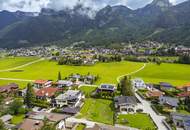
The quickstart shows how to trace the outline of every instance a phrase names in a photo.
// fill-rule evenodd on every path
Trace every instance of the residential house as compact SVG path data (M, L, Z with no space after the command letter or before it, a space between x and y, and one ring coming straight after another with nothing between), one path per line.
M11 83L11 84L3 86L0 86L0 93L5 95L9 95L16 94L18 92L19 88L19 86L17 84L13 83Z
M171 113L171 117L173 122L177 128L184 128L184 130L190 130L190 115L186 115L177 113Z
M27 92L27 88L24 88L26 89L19 90L18 95L22 97L25 97ZM36 93L36 92L40 90L38 89L33 87L34 92Z
M58 91L60 89L57 88L50 87L46 88L43 88L37 91L36 93L36 97L37 99L46 100L49 102L52 100L50 99L53 99Z
M186 85L175 87L178 89L186 92L190 92L190 83L189 83L185 84Z
M160 89L163 90L168 91L169 89L169 91L174 89L174 85L173 87L170 83L163 82L160 82Z
M115 97L114 100L115 104L115 108L121 113L134 113L136 112L137 100L135 96L118 96L120 97Z
M146 85L145 82L141 79L137 78L133 80L132 79L132 83L135 88L140 89L146 89Z
M180 99L184 99L188 97L190 97L190 91L188 92L184 92L180 93L177 95Z
M76 107L65 107L65 109L64 107L62 111L64 114L73 115L74 115L78 113L80 109L79 107L75 108Z
M38 89L50 87L52 86L52 81L44 80L36 80L34 83L34 87L38 88Z
M9 124L11 120L13 117L14 116L12 116L8 114L9 115L5 115L1 117L0 116L0 120L2 120L5 124Z
M57 81L57 86L58 88L69 87L73 86L73 82L68 80L61 80Z
M97 90L98 94L100 92L107 92L114 93L116 90L116 86L111 84L101 84Z
M80 105L81 101L84 97L81 91L77 90L68 90L68 91L63 94L62 94L55 98L56 105L59 107L67 106L72 107L76 107Z
M42 120L27 119L25 119L18 127L17 129L20 130L38 130L42 128L44 124Z
M160 91L156 89L152 90L149 90L146 94L147 97L150 98L159 98L159 97L164 95L164 92Z
M171 109L173 109L175 111L178 106L179 102L180 101L176 98L165 96L160 96L159 99L159 103L166 106L166 108Z
M43 122L44 119L49 119L47 120L51 123L55 123L57 124L56 127L58 130L61 130L65 128L65 125L64 120L69 117L70 117L70 116L63 114L52 113L40 112L31 112L27 114L28 117L24 121L18 128L18 130L38 130L44 125Z

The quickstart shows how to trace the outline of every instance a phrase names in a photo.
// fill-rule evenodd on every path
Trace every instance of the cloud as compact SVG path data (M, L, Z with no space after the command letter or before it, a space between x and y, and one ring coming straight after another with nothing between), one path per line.
M0 10L4 10L15 11L19 10L23 11L32 12L38 12L42 9L40 8L50 8L58 10L60 10L64 8L71 8L71 9L78 4L82 4L85 7L89 7L93 9L94 10L98 10L106 6L107 5L125 5L133 9L141 8L142 7L151 2L153 0L0 0ZM176 4L184 1L186 0L169 0L174 4Z

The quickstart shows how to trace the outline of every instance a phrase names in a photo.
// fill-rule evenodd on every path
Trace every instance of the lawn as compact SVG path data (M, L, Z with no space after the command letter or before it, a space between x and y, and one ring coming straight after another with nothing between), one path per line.
M113 107L113 102L109 100L99 99L94 99L90 98L85 100L85 103L80 112L80 116L79 114L78 118L85 118L89 120L96 121L94 122L99 122L107 124L113 124L113 114L114 116Z
M51 62L47 60L30 65L21 69L24 71L18 72L0 72L0 78L8 78L29 79L29 80L44 79L52 80L56 81L58 76L58 72L60 71L63 79L64 78L73 73L77 73L85 75L86 74L90 73L94 75L99 75L100 79L98 80L96 84L107 83L115 84L117 83L116 79L117 77L137 70L141 68L144 64L145 63L132 62L122 61L122 62L100 63L97 64L93 66L75 66L59 65L58 66L56 62ZM190 82L190 76L188 76L190 72L190 65L174 64L168 64L164 63L160 65L157 65L152 63L148 63L144 70L141 71L133 75L133 78L138 77L142 78L147 82L151 83L168 82L174 85L182 85L188 82ZM6 64L10 67L15 67L16 65L20 65L27 62L31 60L34 60L36 58L24 58L25 60L23 61L23 57L20 57L16 58L15 63L14 64L14 59L2 59L0 60L5 62L0 62L0 68L5 68L4 64ZM26 83L20 82L21 88L23 88L24 84L28 84ZM5 81L0 81L0 85L5 83L3 82Z
M13 68L18 66L23 65L27 63L38 59L39 58L33 57L15 57L17 58L13 57L7 57L5 58L0 58L0 70Z
M152 64L154 63L149 63L144 70L141 71L135 74L133 77L142 77L146 82L155 83L164 82L168 82L174 85L179 86L177 85L182 85L188 82L190 82L190 76L188 76L190 72L190 65L176 64L170 64L164 63L160 65Z
M84 130L86 126L83 124L79 124L76 128L76 130Z
M82 86L78 89L81 90L85 95L85 96L89 97L93 91L94 92L97 88L98 87L94 87L92 86L93 87L87 86Z
M132 127L141 129L142 130L150 129L152 130L156 130L155 126L153 122L150 117L146 114L128 114L126 115L119 115L117 121L118 124L120 124Z
M178 110L177 112L182 114L189 115L190 115L190 112L189 112L185 110Z
M12 120L11 121L12 124L17 125L21 123L24 119L25 115L16 115L18 116L13 116Z

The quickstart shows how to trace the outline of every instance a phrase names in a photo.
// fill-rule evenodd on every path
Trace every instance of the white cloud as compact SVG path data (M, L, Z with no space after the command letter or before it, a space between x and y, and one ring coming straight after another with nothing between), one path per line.
M79 3L84 5L86 7L90 7L96 10L97 10L106 6L107 5L125 5L129 7L134 9L142 7L151 2L153 0L0 0L0 10L5 10L14 11L18 10L32 12L38 12L42 9L40 8L45 8L49 7L50 8L59 10L65 8L72 8L77 4ZM176 4L186 0L169 0L174 4Z

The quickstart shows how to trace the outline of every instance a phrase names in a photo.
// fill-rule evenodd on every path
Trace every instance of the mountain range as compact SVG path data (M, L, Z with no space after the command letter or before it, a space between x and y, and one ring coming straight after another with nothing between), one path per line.
M173 5L167 0L153 0L153 2L140 9L133 10L125 6L107 6L101 10L97 11L93 18L88 16L89 12L92 12L90 8L85 8L80 5L77 6L73 9L66 9L58 11L51 9L42 9L40 13L35 13L16 11L18 12L0 11L0 47L12 48L17 47L25 47L46 44L50 44L69 45L74 42L85 41L85 45L91 45L106 46L114 43L142 41L147 40L151 40L168 43L190 45L190 0L177 5Z

